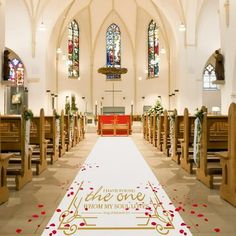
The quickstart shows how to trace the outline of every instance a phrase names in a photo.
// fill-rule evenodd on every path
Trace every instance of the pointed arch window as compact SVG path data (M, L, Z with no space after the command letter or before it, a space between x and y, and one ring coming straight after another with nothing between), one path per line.
M149 25L148 30L148 78L152 78L160 76L159 75L159 63L160 59L159 56L159 32L157 24L152 20Z
M68 77L71 78L78 78L79 76L79 28L78 23L74 20L69 24L68 31Z
M11 81L15 83L15 84L19 86L23 86L24 84L24 66L22 62L18 59L15 58L9 61L9 63L10 72L9 73L9 81Z
M109 67L117 67L117 68L121 67L121 34L120 29L117 25L113 23L108 28L106 34L106 66ZM107 75L107 79L120 79L120 75Z
M205 68L203 75L203 89L206 90L216 90L218 89L218 85L211 83L216 80L216 76L214 67L210 64L208 64Z

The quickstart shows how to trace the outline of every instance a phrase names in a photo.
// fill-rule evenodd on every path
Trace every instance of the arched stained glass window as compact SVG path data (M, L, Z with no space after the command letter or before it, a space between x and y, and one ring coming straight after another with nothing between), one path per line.
M113 23L108 27L106 35L106 54L107 64L106 62L107 67L121 67L121 34L120 29L117 25ZM120 75L107 75L107 78L110 79L119 79L120 77Z
M24 67L22 62L18 59L15 58L11 60L10 59L9 64L10 70L9 81L11 81L15 83L19 86L23 86L24 84Z
M74 19L69 25L68 31L69 29L68 36L68 74L69 78L78 78L79 76L79 28L78 24Z
M159 76L159 42L158 31L158 27L156 23L152 20L149 25L148 30L148 76L149 78L153 78Z
M218 85L211 83L216 80L216 76L214 67L210 64L208 64L205 68L203 75L203 89L206 90L216 90L218 89Z

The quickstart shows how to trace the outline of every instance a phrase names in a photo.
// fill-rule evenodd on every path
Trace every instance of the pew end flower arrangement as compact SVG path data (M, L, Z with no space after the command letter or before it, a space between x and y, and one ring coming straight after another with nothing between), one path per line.
M154 114L158 116L162 114L163 114L163 109L164 111L162 104L161 106L161 102L158 100L157 100L154 106L149 109L147 113L149 117L150 116Z
M204 115L207 112L202 109L203 108L199 109L197 107L195 115L196 118L194 124L194 149L193 158L196 165L199 166L200 160L200 144L201 140L202 124L203 119Z
M26 109L25 111L24 109L23 116L24 120L26 120L27 121L32 119L33 117L33 113L30 109Z

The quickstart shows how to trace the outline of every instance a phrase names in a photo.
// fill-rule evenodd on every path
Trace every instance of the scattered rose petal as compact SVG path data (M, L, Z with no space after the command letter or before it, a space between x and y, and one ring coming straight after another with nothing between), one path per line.
M56 212L61 212L61 209L57 209Z
M52 227L55 227L55 224L53 223L49 225Z
M55 234L58 232L55 230L53 230L52 233Z
M193 207L198 207L198 204L192 204Z
M42 210L41 215L45 215L46 213L47 212L43 211Z
M81 228L82 227L85 226L85 223L80 223Z
M34 218L38 218L40 216L36 214L35 214L31 216Z
M43 204L39 204L38 207L39 208L43 208L45 206Z
M202 214L198 214L197 217L201 218L201 217L205 216Z
M219 228L215 228L214 231L218 233L221 231Z
M184 233L184 230L182 229L178 231L182 234Z
M152 222L151 225L156 226L158 224L156 222Z
M19 234L22 232L22 229L18 229L20 228L16 229L16 233Z

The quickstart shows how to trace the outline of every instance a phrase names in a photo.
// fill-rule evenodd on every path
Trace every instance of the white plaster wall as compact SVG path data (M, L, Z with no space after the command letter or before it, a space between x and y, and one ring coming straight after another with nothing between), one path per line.
M68 79L68 72L67 61L63 60L63 53L67 57L67 44L68 36L67 38L68 33L67 28L64 32L64 35L60 46L63 52L59 57L58 66L59 76L58 81L59 79L59 87L58 85L59 93L59 98L58 102L59 106L58 105L59 110L64 109L66 96L69 96L70 100L72 95L76 95L76 100L77 106L81 112L86 112L86 102L87 104L87 111L91 111L90 102L90 91L91 85L90 87L91 82L90 67L91 63L90 58L91 51L90 42L91 38L89 28L90 30L89 19L89 13L87 8L74 18L79 25L80 39L80 79ZM83 95L85 98L84 100L82 99Z
M1 1L0 2L0 81L2 80L2 71L3 55L5 44L5 0ZM3 114L4 112L4 86L0 83L0 114Z
M122 91L120 92L116 92L114 96L114 106L126 106L126 113L129 114L130 112L131 101L134 100L134 68L133 66L134 60L131 41L128 34L127 29L118 15L114 11L114 14L111 14L104 23L101 29L95 48L93 66L94 64L93 73L93 81L94 101L101 101L101 97L104 97L103 104L103 106L113 106L113 100L111 92L105 92L105 90L111 90L113 82L109 81L106 81L106 76L101 74L97 72L98 68L103 67L106 63L106 33L107 29L112 23L116 23L120 27L121 35L121 66L128 69L128 73L121 76L121 81L114 82L114 89Z
M203 6L202 10L196 23L197 24L196 31L196 40L193 40L192 36L187 36L191 39L190 43L186 38L185 33L179 32L182 39L182 43L180 45L179 55L180 65L179 69L180 71L179 85L178 104L177 106L178 110L183 111L186 106L192 114L195 110L195 109L201 107L206 101L209 105L210 100L212 101L210 94L209 95L203 94L202 84L202 76L205 65L209 58L216 49L220 48L220 34L219 25L218 2L214 0L207 0ZM203 102L203 95L207 95L206 96ZM190 34L188 31L188 27L186 33ZM194 44L190 44L191 41Z
M220 6L220 22L221 36L222 42L221 40L222 49L225 59L225 85L221 85L222 93L222 101L221 99L223 113L228 113L228 109L231 102L236 102L236 67L236 43L235 45L236 37L236 15L234 14L236 11L236 1L229 1L230 3L229 22L229 26L226 25L226 17L225 6L224 8L225 1L221 0L219 0Z
M148 74L144 71L148 69L148 38L147 40L148 32L148 26L152 18L140 9L138 13L137 39L136 52L136 56L137 74L136 78L137 84L137 107L136 112L141 115L144 105L153 105L158 98L158 96L162 96L162 103L164 107L168 109L168 79L169 81L167 54L160 54L160 71L159 78L151 79L147 79ZM140 76L143 80L138 80ZM160 45L160 49L161 47L164 45ZM141 98L145 96L145 99Z
M23 62L25 66L26 70L25 84L28 88L29 103L29 107L35 114L39 113L40 108L45 106L45 64L46 66L45 57L45 42L46 40L44 36L41 32L36 32L36 55L33 59L32 54L32 33L31 22L26 8L23 1L14 0L10 0L6 2L6 36L5 45L12 50L17 53ZM16 18L17 20L17 25L20 27L16 27Z

